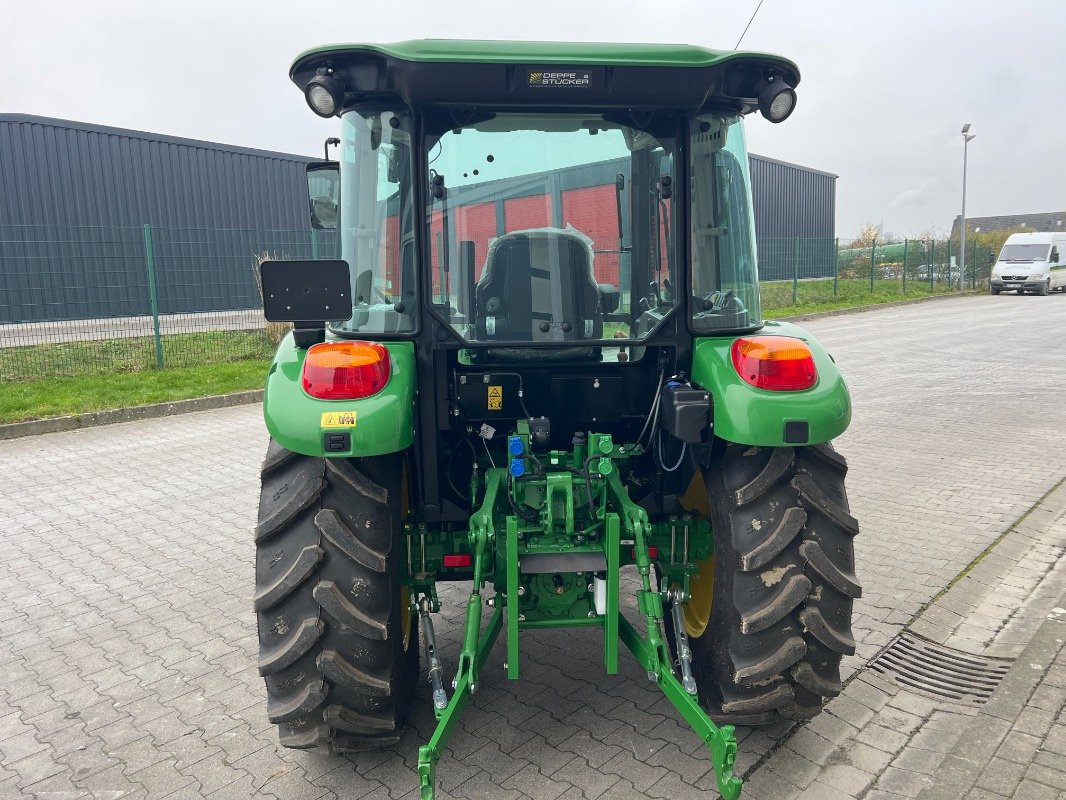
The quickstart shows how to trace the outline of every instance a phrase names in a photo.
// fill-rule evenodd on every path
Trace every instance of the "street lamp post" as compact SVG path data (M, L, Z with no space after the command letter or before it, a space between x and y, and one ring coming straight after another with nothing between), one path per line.
M960 293L964 288L964 282L966 251L966 195L967 161L968 142L976 136L969 133L971 123L965 123L961 132L964 139L964 157L962 191L962 211L961 218L960 251L959 285Z

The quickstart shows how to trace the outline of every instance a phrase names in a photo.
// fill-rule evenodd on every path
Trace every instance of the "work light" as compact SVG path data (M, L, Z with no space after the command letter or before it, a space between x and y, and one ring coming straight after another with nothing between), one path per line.
M339 82L331 76L326 68L320 68L315 77L310 80L305 89L305 96L308 104L315 113L323 117L329 118L336 114L343 96L343 88Z
M787 119L795 108L796 100L796 94L793 88L783 81L771 78L765 82L758 95L759 110L765 118L774 123L779 123Z

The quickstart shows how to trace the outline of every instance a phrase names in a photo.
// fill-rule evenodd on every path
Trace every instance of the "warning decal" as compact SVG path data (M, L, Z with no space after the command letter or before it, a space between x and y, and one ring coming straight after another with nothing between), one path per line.
M350 428L356 427L356 411L341 411L339 412L323 412L321 415L320 428L325 429Z
M491 385L487 387L487 409L490 411L498 411L502 410L503 402L503 387L499 385Z

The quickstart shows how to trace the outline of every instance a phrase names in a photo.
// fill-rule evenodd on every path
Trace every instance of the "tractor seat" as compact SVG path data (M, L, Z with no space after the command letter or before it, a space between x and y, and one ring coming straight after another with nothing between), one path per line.
M573 227L532 229L508 233L491 241L481 277L475 288L475 328L477 341L577 342L602 339L603 329L601 290L594 278L592 241ZM542 351L546 356L553 351ZM579 349L591 352L593 348Z

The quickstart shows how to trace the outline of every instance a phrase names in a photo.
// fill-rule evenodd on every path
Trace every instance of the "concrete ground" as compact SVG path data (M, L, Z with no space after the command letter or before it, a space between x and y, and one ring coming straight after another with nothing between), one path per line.
M416 750L433 729L427 689L422 685L410 732L395 749L344 758L281 749L265 714L252 609L252 532L265 434L257 405L0 442L0 675L0 798L417 798ZM1011 658L1043 639L1049 587L1061 586L1061 509L1053 489L1066 474L1066 429L1061 408L1066 392L1066 296L959 299L805 323L831 350L851 385L856 419L837 445L850 461L849 490L853 512L862 524L856 556L865 596L856 604L857 655L846 662L847 689L817 719L796 728L768 731L740 730L738 769L750 777L744 796L755 799L911 797L937 790L936 771L976 762L965 734L983 712L902 690L865 666L912 619L930 639ZM603 676L599 639L574 631L524 633L522 682L504 680L500 645L488 663L481 687L438 768L442 798L681 798L714 796L710 759L702 746L628 656L618 677ZM1061 794L1063 661L1046 646L1037 657L1040 676L1002 700L984 706L996 711L1028 697L992 753L1009 765L1024 761L1018 782L1037 799ZM446 672L455 669L464 588L450 587L437 626ZM974 778L970 796L981 798L985 783L1020 770L1008 766ZM986 558L939 598L955 577L995 543ZM1021 526L1011 526L1043 498L1044 502Z
M154 336L153 318L149 315L138 316L98 318L41 322L0 324L0 348L94 340L106 340ZM175 314L161 314L159 318L161 335L222 330L258 330L264 327L262 311L257 309Z

